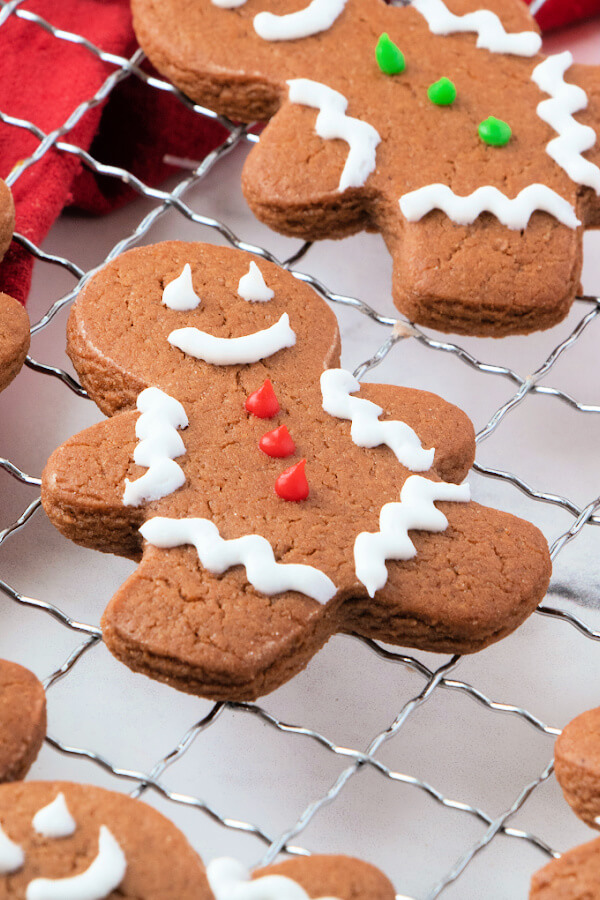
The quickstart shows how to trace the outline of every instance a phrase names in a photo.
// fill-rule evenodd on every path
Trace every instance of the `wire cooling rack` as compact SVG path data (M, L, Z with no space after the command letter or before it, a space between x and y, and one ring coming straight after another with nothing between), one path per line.
M52 34L57 41L76 43L108 64L103 86L51 133L0 110L4 125L29 131L39 142L35 152L14 169L7 181L12 185L50 150L76 156L92 171L132 186L142 199L114 222L120 238L98 264L155 235L160 220L169 216L168 235L206 237L207 228L216 239L283 265L312 286L341 314L343 332L362 352L372 338L373 352L355 370L362 379L380 365L385 377L443 390L449 370L485 413L477 435L476 497L536 519L550 536L555 573L551 594L524 628L498 646L467 660L401 653L362 638L335 637L342 651L328 658L329 646L295 682L260 703L205 703L206 710L151 766L125 766L98 749L104 742L78 748L60 736L63 719L51 717L44 770L68 778L82 761L88 765L82 781L108 776L110 786L161 805L207 857L201 822L215 823L217 834L208 845L227 855L241 834L253 843L242 851L253 863L269 864L279 853L308 854L305 837L315 852L354 851L387 869L398 888L397 900L432 900L442 894L460 898L493 897L526 896L528 874L558 854L550 834L562 851L586 832L561 813L556 788L550 806L535 802L552 780L551 761L531 772L532 728L545 762L552 756L552 740L561 730L518 702L498 702L506 689L565 720L593 702L593 681L600 660L597 581L590 563L600 531L600 498L591 479L569 493L571 475L584 465L585 438L600 406L578 400L568 389L546 383L551 372L562 382L575 367L596 361L588 336L599 328L600 298L580 296L567 323L546 335L496 343L439 340L396 314L383 315L364 299L329 289L310 269L319 247L305 244L281 260L263 247L240 239L226 223L194 209L225 183L238 190L225 157L258 139L244 126L235 125L190 102L170 84L143 71L141 50L126 59L103 51L79 35L60 30L28 9L23 0L0 1L0 28L13 15ZM227 131L227 139L200 163L182 171L167 191L149 187L126 170L104 164L65 138L76 123L126 78L142 79L150 90L168 91L199 116L219 120ZM29 573L23 567L7 582L7 553L17 541L37 543L38 495L0 533L0 588L6 600L3 618L16 609L32 611L14 627L27 629L26 640L44 640L50 617L69 637L68 657L44 679L50 702L63 685L83 685L74 717L84 719L89 700L94 718L129 690L143 717L161 719L168 706L193 714L202 703L130 674L106 655L111 677L91 690L88 661L103 644L99 627L71 617L72 596L58 604L18 589ZM264 725L249 770L263 788L283 758L290 763L275 801L285 810L268 829L253 815L252 775L241 778L247 789L247 818L228 815L224 803L233 774L218 767L217 755L253 757L245 726L249 719ZM555 439L561 452L552 488L544 484L546 465L533 466L528 475L483 462L481 444L506 433L502 452L516 444L532 419L537 427L556 419ZM34 339L55 327L64 338L64 312L97 266L82 268L65 252L49 252L18 234L13 238L35 258L37 279L50 280L56 271L73 281L31 327ZM352 690L360 691L361 673L378 672L358 707L348 711L363 751L330 736L344 730L323 676L348 664ZM78 417L87 395L67 369L28 358L26 364L36 379L27 403L50 377L69 397L73 432L89 423ZM286 723L286 702L309 688L323 728ZM471 780L500 785L489 812L476 802L457 800L444 784L468 785ZM13 486L2 494L17 508L24 488L38 488L40 480L3 456L0 465ZM79 582L94 590L86 571L91 555L56 537L53 569L62 570L77 553ZM284 800L299 770L312 790L291 816ZM468 346L487 347L495 358L505 350L516 360L514 367L480 360ZM102 557L89 571L111 571L113 590L122 579L118 560ZM205 793L187 791L197 766L208 767L213 760ZM402 739L419 749L413 758L385 753ZM139 723L120 720L111 712L106 720L113 732L139 729ZM420 755L433 759L431 780L421 775ZM580 692L573 676L574 657L582 660ZM575 545L583 550L564 569L560 563ZM594 396L594 374L590 370L581 384ZM335 246L341 260L348 260L349 240ZM464 681L455 675L458 664L476 677ZM546 349L538 365L529 365L540 346ZM343 805L357 783L362 786L348 807ZM433 832L417 831L421 815ZM475 701L466 713L456 698ZM531 851L522 862L516 850L523 846ZM328 275L339 277L334 265L325 264ZM428 844L429 864L418 848ZM27 419L25 412L14 420L19 428ZM548 401L540 414L535 397ZM326 818L332 809L340 809L338 818ZM477 759L485 771L475 778ZM306 722L315 720L305 705ZM500 752L505 739L511 752Z

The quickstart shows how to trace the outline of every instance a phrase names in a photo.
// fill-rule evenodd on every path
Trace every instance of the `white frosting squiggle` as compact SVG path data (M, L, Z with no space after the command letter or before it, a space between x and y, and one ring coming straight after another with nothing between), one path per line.
M400 502L390 502L381 508L379 521L380 529L377 533L362 532L357 536L354 546L355 569L358 580L365 585L371 597L386 584L388 577L386 559L407 560L416 556L417 551L408 534L411 529L425 530L431 532L442 532L448 527L448 521L444 514L433 505L435 500L466 502L470 500L470 490L468 485L459 485L433 481L415 475L408 478L401 489Z
M360 447L372 448L384 444L392 450L400 463L415 472L427 471L433 464L435 449L424 450L421 445L421 441L413 429L405 423L397 420L379 421L379 416L385 411L380 407L365 399L349 396L360 389L360 382L349 372L343 369L330 369L322 373L320 381L324 411L338 418L352 420L351 436L354 443Z
M528 57L534 56L541 50L542 40L539 34L533 31L517 33L507 33L499 17L489 10L481 10L459 15L453 14L442 0L413 0L412 7L424 16L433 34L440 35L467 32L476 32L478 36L476 46L497 53L504 53Z
M38 811L34 816L32 822L34 830L42 836L51 839L58 839L72 836L77 828L76 823L69 810L63 793L61 791L52 802Z
M106 826L101 826L100 830L98 855L87 869L78 875L62 879L51 879L39 878L31 881L26 890L26 900L103 900L119 887L126 873L127 864L125 856L118 842Z
M546 212L568 227L574 229L581 225L572 205L550 188L541 184L532 184L525 188L513 199L509 198L496 187L482 186L466 197L458 195L449 187L442 184L431 184L402 196L399 202L402 213L408 222L416 222L435 209L441 210L453 221L461 225L471 225L482 212L489 212L496 216L502 224L513 230L520 230L526 228L533 212L537 210Z
M319 109L315 127L316 132L323 140L341 139L348 143L350 148L340 180L338 189L341 193L349 187L361 187L376 167L376 149L381 139L375 128L366 122L346 115L348 101L342 94L318 82L302 78L288 80L290 102Z
M24 864L25 860L25 856L21 847L10 839L0 825L0 875L8 875L20 869Z
M309 896L299 884L291 879L280 875L270 875L252 880L250 873L244 866L235 859L225 858L219 858L212 861L207 867L206 872L210 887L216 900L309 900ZM317 900L338 900L331 897L322 897Z
M257 34L265 40L272 41L291 40L305 38L329 29L340 15L344 8L347 0L311 0L308 7L286 15L276 15L269 12L261 12L254 17L254 28Z
M192 274L190 264L186 263L180 275L175 279L167 284L163 291L162 300L163 304L172 309L178 311L188 311L196 308L200 305L201 301L193 289Z
M153 546L168 549L189 544L195 546L201 565L214 575L221 575L231 567L241 565L245 567L248 581L261 593L270 596L291 590L304 594L322 603L329 601L337 592L335 585L322 571L308 565L276 563L271 545L264 537L257 535L246 535L240 538L229 540L221 538L217 526L207 519L199 518L174 519L161 517L155 517L148 520L140 529L142 536Z
M137 408L142 414L136 422L135 433L140 441L136 446L133 456L134 460L138 465L148 467L148 471L134 482L126 478L123 499L124 506L139 506L144 502L157 500L172 493L185 483L185 476L182 469L174 460L185 453L186 449L182 439L177 430L188 426L188 418L181 403L156 387L150 387L141 392L137 399Z
M274 354L280 350L294 346L297 338L290 326L288 313L284 313L277 323L262 331L236 338L220 338L192 327L177 329L168 336L169 343L191 356L215 365L248 364L255 363Z
M597 135L592 127L581 124L573 118L573 114L586 109L588 105L588 98L586 93L580 86L564 82L564 75L573 63L573 55L568 51L550 56L535 68L532 74L532 79L542 91L551 95L551 99L542 101L537 107L537 115L555 130L559 136L548 143L546 151L574 182L593 188L600 196L600 168L581 155L594 147L597 141Z
M247 301L256 302L266 302L271 300L274 296L274 291L267 286L261 271L255 262L251 260L249 270L245 275L240 278L238 285L238 295Z

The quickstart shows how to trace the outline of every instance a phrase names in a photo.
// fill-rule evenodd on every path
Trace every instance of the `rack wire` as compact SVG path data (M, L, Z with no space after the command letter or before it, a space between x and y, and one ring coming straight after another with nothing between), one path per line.
M444 876L423 888L418 900L432 900L444 893L499 834L531 845L539 854L539 862L561 855L542 836L511 826L511 819L552 775L552 763L516 792L514 801L497 817L477 807L445 795L433 785L417 777L389 767L377 756L385 743L396 737L416 710L440 692L449 691L469 697L486 712L520 720L551 740L561 731L521 706L492 699L472 684L454 677L458 655L433 669L414 656L390 650L373 641L356 637L385 666L401 666L423 679L423 689L403 705L388 727L374 736L364 751L339 745L325 735L305 726L287 724L263 705L246 703L215 703L148 772L120 766L92 749L70 746L54 734L47 737L48 746L65 757L87 759L116 778L135 798L152 791L172 804L193 808L226 829L251 834L266 846L260 864L270 864L281 852L305 856L309 851L295 842L323 808L336 800L360 770L369 769L388 782L412 786L444 808L482 823L481 836L464 850ZM128 59L102 50L80 35L59 29L24 6L25 0L0 0L0 30L12 15L46 31L58 41L80 45L107 65L107 77L98 91L75 109L63 124L48 134L32 123L0 111L0 121L6 126L28 131L39 141L34 153L16 166L6 181L12 185L51 150L75 156L91 171L129 185L142 197L155 203L130 234L124 235L107 254L106 262L141 241L156 221L171 209L192 223L213 230L233 246L287 267L295 277L309 284L334 307L348 307L386 329L386 340L354 372L360 379L369 374L404 342L415 341L433 357L438 354L450 355L472 370L507 382L515 391L492 415L477 435L478 445L493 436L512 413L535 394L546 395L585 416L600 413L600 406L583 403L564 391L542 383L564 353L572 353L585 331L595 325L600 313L600 298L587 296L576 299L580 320L531 375L522 375L508 367L484 362L457 344L435 338L401 317L380 315L366 300L333 291L304 269L312 245L306 243L291 258L279 260L265 248L242 240L223 222L193 210L184 199L236 146L257 141L249 126L237 125L191 102L172 85L142 69L144 57L139 49ZM279 834L269 834L258 824L225 816L203 798L167 789L162 779L168 769L177 763L196 741L222 717L234 713L254 717L271 729L317 745L347 763L329 789L312 801L294 823ZM171 93L199 116L218 120L228 133L224 141L188 172L183 170L173 191L150 187L125 169L104 164L65 137L89 110L104 101L119 83L129 78L142 79L150 89ZM556 537L550 547L553 561L588 528L600 525L600 496L593 496L585 505L554 491L540 489L514 473L477 463L473 467L479 475L499 482L525 495L530 501L560 510L571 517L571 526ZM75 620L57 606L41 598L28 597L0 577L0 589L9 600L46 614L83 640L61 665L44 680L48 691L64 678L76 678L80 663L103 639L98 626ZM32 336L43 331L74 298L96 269L85 271L64 256L50 254L18 233L13 238L42 266L59 267L73 278L73 288L57 299L31 328ZM572 628L589 641L600 641L600 632L582 617L544 601L536 615L553 619L561 628ZM79 398L86 399L86 392L66 370L27 358L26 365L41 376L55 378ZM38 496L0 534L0 548L29 524L41 506ZM7 458L0 458L0 466L18 483L39 487L41 479L25 472ZM397 900L417 900L398 893Z

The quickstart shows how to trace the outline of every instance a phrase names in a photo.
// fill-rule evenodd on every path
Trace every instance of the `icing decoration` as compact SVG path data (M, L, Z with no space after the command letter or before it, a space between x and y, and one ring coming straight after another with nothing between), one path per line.
M173 331L168 337L169 343L187 354L211 364L218 365L251 364L271 356L280 350L294 346L296 342L296 336L290 326L288 313L284 313L277 323L262 331L236 338L225 338L217 337L193 327L187 327Z
M496 216L503 225L515 230L525 229L533 212L537 210L546 212L568 227L574 229L581 225L572 205L549 187L541 184L532 184L522 190L515 199L510 199L494 186L483 186L466 196L456 195L449 186L441 184L431 184L402 196L399 202L402 213L409 222L418 221L434 209L442 210L451 220L461 225L471 225L482 212L489 212Z
M482 141L491 146L505 146L510 140L513 132L507 123L490 115L486 120L482 121L478 127L478 132Z
M312 0L307 7L296 12L284 15L276 15L269 12L258 13L254 18L254 28L257 34L265 40L275 41L301 39L317 34L330 28L342 12L347 0Z
M181 274L175 279L167 284L163 290L162 303L171 309L178 311L188 311L196 308L200 305L201 301L193 289L191 268L188 262L184 267Z
M103 900L119 887L125 876L127 865L125 856L119 844L107 827L103 825L100 830L98 855L85 871L77 875L61 879L38 878L30 882L26 890L26 900Z
M38 811L33 818L32 824L35 831L42 836L47 838L54 839L65 838L73 835L76 829L76 823L69 810L63 793L59 793L55 799L49 804Z
M0 875L8 875L20 869L23 865L25 861L25 856L21 847L11 840L0 825Z
M375 533L363 532L357 536L354 546L355 569L358 580L365 585L370 597L374 597L376 591L384 587L388 577L386 560L407 560L416 556L417 551L408 534L411 529L424 530L435 533L444 531L449 523L444 514L434 506L434 501L441 500L460 502L468 502L470 498L470 486L431 481L421 476L412 475L408 478L401 489L400 502L387 503L381 508L379 521L380 531Z
M260 302L270 301L274 296L274 291L267 286L263 276L259 268L255 262L251 261L248 273L240 278L238 288L238 293L245 301Z
M253 415L261 419L271 418L279 412L280 407L270 379L267 378L259 389L250 394L246 400L245 405L245 409Z
M303 594L321 603L327 603L336 593L336 587L326 574L310 565L276 563L271 545L264 537L257 535L246 535L240 538L229 540L221 538L217 526L205 518L188 518L178 519L155 517L145 522L140 529L142 536L152 545L165 550L189 544L196 548L201 565L214 575L221 575L231 567L241 565L245 567L248 581L258 592L270 596L292 590Z
M266 455L276 458L284 458L293 455L296 449L295 443L291 437L286 426L284 424L278 428L263 435L259 441L259 447Z
M573 118L573 114L586 109L588 105L588 98L586 92L578 86L564 82L564 75L573 63L573 55L568 51L548 57L533 70L532 79L542 91L551 95L551 99L542 101L537 107L537 115L555 130L559 136L548 143L546 151L574 182L593 188L600 196L600 168L582 156L583 152L589 150L596 144L597 136L593 128L579 123Z
M248 0L212 0L213 4L221 8L228 9L236 8L241 6L245 4Z
M375 53L377 63L380 69L384 74L391 75L399 74L405 70L406 65L404 56L396 44L390 39L388 34L384 32L381 35L377 43Z
M456 33L476 32L478 36L476 46L494 53L504 53L527 57L532 57L541 50L542 40L539 34L533 31L517 33L507 33L499 17L489 10L481 10L459 15L453 14L442 0L413 0L412 5L426 20L432 33L445 36Z
M456 87L452 81L446 77L442 77L437 81L430 85L427 92L429 100L434 104L440 106L448 106L453 104L457 95Z
M206 872L210 888L216 900L309 900L309 896L298 883L287 877L279 875L269 875L256 879L252 879L249 871L236 860L228 858L219 858L212 861L207 867ZM337 900L331 897L321 897L316 900Z
M433 464L435 449L424 450L416 433L405 423L397 420L379 421L379 417L385 410L370 401L350 395L360 390L360 382L349 372L343 369L329 369L322 373L320 381L324 410L334 417L351 420L351 438L358 447L372 448L385 444L393 451L400 463L412 471L427 471Z
M348 101L342 94L318 82L301 78L288 81L290 102L308 106L319 110L315 126L316 133L324 140L341 139L348 143L350 148L340 179L338 189L341 193L348 188L362 186L375 168L376 160L376 148L381 139L376 129L366 122L346 115Z
M282 473L277 479L275 483L275 490L278 496L284 500L296 502L302 501L308 498L309 494L309 485L305 473L305 468L306 460L304 459L299 462Z
M135 462L139 465L148 467L148 471L135 481L125 480L123 502L125 506L139 506L144 502L157 500L172 493L185 483L185 476L182 469L174 460L186 452L185 446L177 430L188 426L188 418L181 403L154 386L141 392L137 399L137 408L142 414L136 422L135 433L140 441L136 446L133 456Z

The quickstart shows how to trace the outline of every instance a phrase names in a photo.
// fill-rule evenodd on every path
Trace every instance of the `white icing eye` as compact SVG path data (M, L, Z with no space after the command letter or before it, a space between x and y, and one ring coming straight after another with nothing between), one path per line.
M254 302L263 302L270 301L274 296L274 291L267 286L263 276L259 268L255 262L251 260L249 271L240 279L238 287L238 293L244 300Z
M196 308L200 305L201 301L193 289L191 268L189 264L185 264L182 273L175 279L166 285L163 291L162 303L171 309L178 311L188 311Z
M25 857L22 848L10 839L0 825L0 875L8 875L20 869L24 865Z
M43 837L54 839L65 838L73 835L76 829L76 823L69 810L63 793L59 793L55 800L38 811L35 815L32 822L34 830Z

